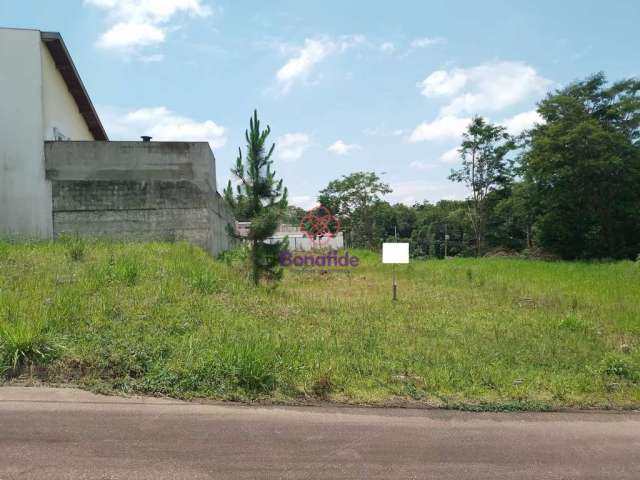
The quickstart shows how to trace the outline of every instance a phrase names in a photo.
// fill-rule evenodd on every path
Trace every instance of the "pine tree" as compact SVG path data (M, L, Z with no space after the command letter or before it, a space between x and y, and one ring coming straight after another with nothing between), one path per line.
M262 277L268 280L279 280L282 275L282 269L279 265L279 256L286 246L286 241L274 243L266 243L267 239L273 236L287 208L287 189L283 187L282 179L276 181L274 172L271 168L273 162L271 158L275 147L273 143L267 152L265 147L270 131L269 125L261 132L257 112L256 109L250 121L250 129L245 132L247 156L244 160L240 147L235 167L230 171L239 181L235 194L230 180L224 192L224 197L233 210L237 219L251 222L248 237L251 247L252 280L257 285Z

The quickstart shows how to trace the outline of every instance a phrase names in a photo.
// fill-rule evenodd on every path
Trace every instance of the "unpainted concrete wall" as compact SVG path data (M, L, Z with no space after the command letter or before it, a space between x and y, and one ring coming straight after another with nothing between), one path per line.
M166 241L185 240L201 246L216 255L230 248L234 242L226 233L226 225L234 223L233 215L216 190L215 160L208 144L204 142L45 142L46 177L52 183L53 199L53 230L55 238L65 234L124 240L162 240Z

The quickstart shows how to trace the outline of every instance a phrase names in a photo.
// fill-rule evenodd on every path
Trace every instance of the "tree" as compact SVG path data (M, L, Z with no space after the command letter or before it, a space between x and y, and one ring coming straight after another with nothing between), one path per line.
M376 242L394 241L396 234L399 240L406 241L410 238L415 222L415 210L411 207L401 204L391 205L387 202L382 201L377 203L374 209L375 236Z
M299 226L302 220L307 213L307 211L299 207L290 204L287 208L283 218L283 223L295 226Z
M266 239L272 237L287 208L287 189L283 187L282 179L275 180L275 171L271 170L272 162L271 157L275 147L273 143L267 152L265 146L270 130L269 125L261 132L257 113L255 109L254 114L250 121L250 129L245 133L247 156L245 161L240 148L235 167L230 171L239 181L235 194L230 180L224 192L224 196L237 218L251 222L248 237L251 247L252 278L256 286L262 277L273 280L281 278L282 270L279 265L279 257L286 245L284 241L272 244L266 243Z
M463 136L463 140L459 151L462 162L461 168L456 171L452 170L449 180L464 183L471 191L471 197L469 201L469 213L475 236L476 255L480 255L483 247L488 212L486 206L486 198L490 193L508 185L513 180L512 163L507 156L516 146L514 140L509 136L504 127L490 124L480 117L474 117Z
M351 234L354 245L375 248L375 225L374 206L381 201L381 196L392 192L389 186L385 183L373 172L355 172L340 179L331 181L325 189L321 190L318 200L322 205L330 209L333 214L338 216L345 233Z
M640 252L640 187L640 80L622 80L609 86L603 72L550 94L538 105L538 112L545 121L530 131L521 161L523 174L537 212L534 228L537 242L542 247L568 259L601 257L620 258L632 258Z
M491 212L488 222L488 229L487 233L488 243L495 247L501 247L516 250L533 247L532 229L536 218L536 212L535 203L527 184L520 182L515 182L512 187L503 191L495 198L491 198L492 204L489 208Z
M435 205L426 201L415 205L411 208L415 213L415 221L410 240L411 255L418 257L445 257L445 242L447 246L447 255L452 256L469 254L469 239L473 238L468 212L467 202L452 200L440 200ZM448 239L444 238L448 235Z

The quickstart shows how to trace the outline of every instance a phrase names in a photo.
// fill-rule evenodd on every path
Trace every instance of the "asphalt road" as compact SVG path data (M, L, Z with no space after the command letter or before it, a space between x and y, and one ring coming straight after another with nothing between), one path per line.
M596 413L483 414L442 411L345 408L292 408L204 405L160 399L102 397L72 389L0 387L0 480L115 479L412 479L566 479L575 478L640 479L640 414Z

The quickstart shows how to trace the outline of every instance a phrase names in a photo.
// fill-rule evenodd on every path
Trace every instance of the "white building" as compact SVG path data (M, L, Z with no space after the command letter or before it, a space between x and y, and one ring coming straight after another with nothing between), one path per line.
M64 43L60 34L30 30L0 28L0 236L15 235L36 238L51 238L53 233L51 186L45 175L44 141L49 140L109 140Z
M338 250L344 248L344 238L342 232L338 232L335 236L322 238L311 239L306 232L302 231L299 227L293 225L281 224L276 231L273 236L266 240L267 243L281 242L284 238L288 238L289 250L294 251L309 251L317 249L325 249ZM236 233L241 237L248 237L251 222L236 222Z

